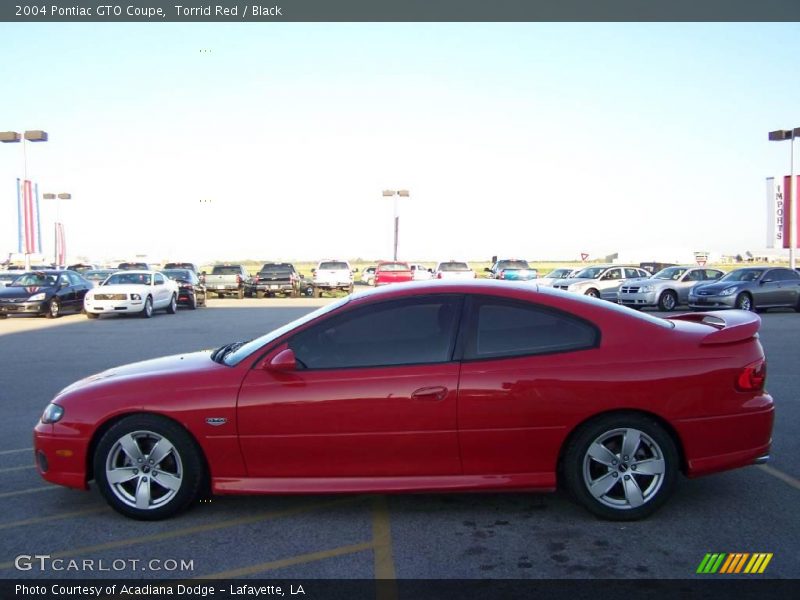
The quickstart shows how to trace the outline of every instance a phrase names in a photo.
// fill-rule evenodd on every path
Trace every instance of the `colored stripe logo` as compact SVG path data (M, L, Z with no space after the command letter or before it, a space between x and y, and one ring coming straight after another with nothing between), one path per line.
M773 556L773 553L707 553L696 570L697 574L759 574L764 573Z

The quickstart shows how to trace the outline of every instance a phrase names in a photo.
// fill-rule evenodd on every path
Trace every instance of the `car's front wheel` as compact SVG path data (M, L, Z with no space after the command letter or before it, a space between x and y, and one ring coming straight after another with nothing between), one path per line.
M171 298L170 302L166 308L166 313L169 314L176 314L177 310L177 299L175 294L173 294Z
M754 310L754 306L753 301L750 295L746 293L742 293L736 298L735 305L736 308L741 310L752 311Z
M149 295L145 301L141 315L144 318L148 318L152 317L153 313L153 304L152 299Z
M60 304L57 298L52 298L48 304L47 311L44 315L48 318L54 319L60 316Z
M650 515L662 505L673 489L678 473L678 453L672 437L654 419L638 414L617 414L598 418L581 427L564 453L562 472L566 486L579 503L596 515L609 520L636 520Z
M140 520L156 520L169 517L186 508L198 495L203 478L204 468L200 454L188 433L177 424L165 418L153 415L133 415L123 419L111 427L99 441L93 460L95 480L108 503L121 514Z
M591 288L585 292L585 295L591 297L596 298L600 298L600 293L595 289Z
M677 305L677 298L674 292L670 290L665 290L659 298L658 303L659 310L664 311L670 311L674 310Z

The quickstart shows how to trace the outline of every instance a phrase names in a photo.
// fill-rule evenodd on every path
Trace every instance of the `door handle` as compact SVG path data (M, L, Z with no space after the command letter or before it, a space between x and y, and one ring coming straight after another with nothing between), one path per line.
M448 390L446 387L440 386L435 386L431 387L427 387L419 388L410 395L414 399L424 400L441 401L446 397Z

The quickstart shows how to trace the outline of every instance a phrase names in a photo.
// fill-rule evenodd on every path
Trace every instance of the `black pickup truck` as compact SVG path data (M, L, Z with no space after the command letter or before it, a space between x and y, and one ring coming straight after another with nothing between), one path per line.
M288 295L295 298L299 296L302 277L291 263L265 263L256 275L249 280L245 290L245 295L261 298L278 294Z

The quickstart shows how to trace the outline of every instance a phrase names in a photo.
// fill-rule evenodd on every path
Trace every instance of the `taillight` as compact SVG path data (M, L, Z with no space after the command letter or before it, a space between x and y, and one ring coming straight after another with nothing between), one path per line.
M438 273L437 274L437 279L442 279L442 273L440 272Z
M766 377L766 363L765 359L761 359L744 367L739 374L736 383L736 388L741 391L750 392L763 390Z
M500 271L498 277L499 279L503 279L505 278L505 274L504 271Z
M241 284L242 282L242 277L239 275L237 275L237 284Z

